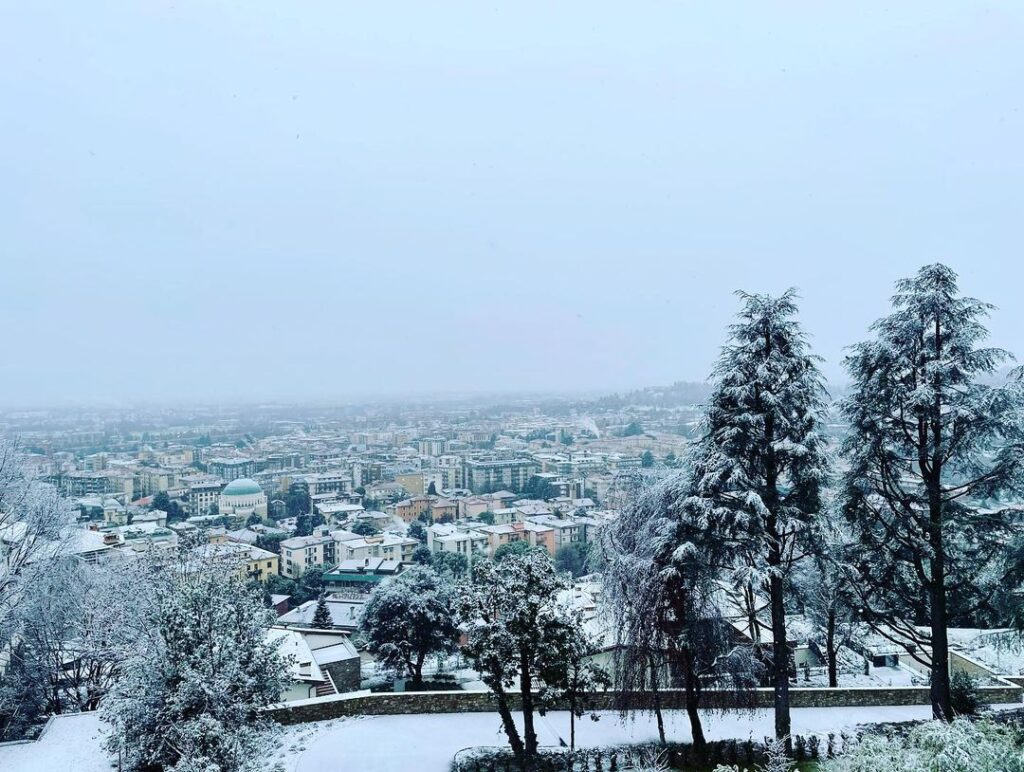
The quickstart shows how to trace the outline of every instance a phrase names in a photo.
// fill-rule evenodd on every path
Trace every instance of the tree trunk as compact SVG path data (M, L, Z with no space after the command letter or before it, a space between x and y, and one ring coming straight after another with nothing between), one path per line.
M498 711L502 721L503 728L508 738L510 746L519 768L525 772L526 766L524 745L516 727L512 713L505 692L495 690Z
M657 666L653 656L649 661L651 680L651 687L653 707L656 718L660 741L662 745L666 744L666 739L663 716L661 706L660 694L658 687Z
M789 651L786 634L783 583L781 576L775 575L770 578L769 586L772 622L773 646L772 664L773 670L775 725L776 738L785 741L788 752L791 745L790 735L791 728L789 684Z
M945 558L941 524L941 502L938 503L938 516L933 513L931 517L931 537L933 552L930 596L931 614L931 641L932 653L931 684L930 691L934 718L947 721L953 718L951 703L945 579Z
M695 751L699 756L703 757L706 749L706 741L698 709L701 695L701 687L699 678L693 669L692 658L688 650L684 650L682 654L685 682L686 709L690 723L692 740Z
M575 723L576 715L574 702L570 704L570 751L573 751L575 747Z
M765 524L765 534L768 548L767 561L771 574L768 588L771 613L772 637L772 660L776 738L784 741L787 754L792 755L789 683L789 651L786 632L783 571L785 567L783 556L784 545L779 530L778 514L780 506L779 471L774 449L775 436L774 427L774 416L769 411L765 417L765 440L766 444L764 504L768 512ZM766 336L767 348L771 351L771 341Z
M422 686L422 673L424 658L424 656L419 656L413 664L413 683L417 686Z
M538 742L534 724L534 709L532 689L532 679L530 671L530 659L529 652L521 651L520 677L524 731L523 735L524 747L523 771L529 770L532 766L537 754Z
M837 671L837 650L835 642L836 622L836 614L834 609L830 609L828 613L826 635L826 651L828 671L829 688L838 688Z
M929 538L932 551L931 560L931 584L930 588L932 661L931 684L931 693L933 717L947 721L953 719L950 689L948 634L947 627L945 553L943 530L942 474L943 470L943 410L942 383L937 373L932 382L934 394L930 420L931 435L930 462L927 469L922 465L921 470L928 486ZM935 340L935 360L941 361L943 354L943 339L940 315L936 315L934 324Z

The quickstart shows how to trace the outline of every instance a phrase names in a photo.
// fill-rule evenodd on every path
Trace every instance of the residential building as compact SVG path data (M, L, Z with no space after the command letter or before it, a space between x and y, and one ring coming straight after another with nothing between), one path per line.
M337 556L339 561L379 558L402 562L411 562L412 553L420 543L415 539L385 533L372 536L360 537L337 542Z
M323 581L325 589L329 591L347 591L356 590L368 592L385 579L398 575L403 569L403 565L400 561L390 560L382 558L362 558L342 561L323 574Z
M514 459L480 460L465 460L463 467L464 485L475 493L482 493L506 488L515 491L523 490L529 480L539 469L538 463L531 459L518 458Z
M225 482L219 478L205 478L190 482L186 496L186 503L191 515L206 515L210 513L212 506L218 503L221 491L225 486Z
M336 540L331 534L314 536L296 537L284 540L280 543L281 553L280 574L295 579L300 578L308 568L336 562Z
M500 546L517 541L524 541L534 547L544 547L552 556L555 551L555 540L554 531L551 527L528 522L517 522L506 525L480 526L476 530L488 537L487 555L492 557Z
M325 600L330 615L331 629L353 632L359 628L360 618L365 601L365 597L357 598L326 595ZM279 619L279 623L297 627L312 627L316 610L318 603L318 599L313 599L282 615Z
M475 554L487 554L490 542L487 535L477 530L465 528L453 523L432 525L427 528L427 546L433 552L451 552L468 556Z
M277 575L279 571L279 555L252 545L228 541L219 541L198 547L195 554L204 558L229 562L237 564L239 577L252 578L265 582L272 575Z
M559 518L549 514L543 514L526 518L527 522L552 528L554 532L554 550L570 544L585 542L586 529L583 523L573 520Z
M229 482L237 479L250 478L257 473L257 465L255 460L250 458L212 458L207 463L208 472Z

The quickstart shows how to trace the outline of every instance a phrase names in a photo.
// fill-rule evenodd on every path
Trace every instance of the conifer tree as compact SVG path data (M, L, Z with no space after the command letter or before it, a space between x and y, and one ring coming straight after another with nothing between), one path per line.
M327 604L325 593L321 592L318 598L312 622L313 627L319 629L332 629L332 621L330 611Z
M786 626L786 589L795 563L801 556L800 541L806 528L818 517L827 470L826 441L821 430L821 416L826 395L816 356L812 355L798 321L794 290L776 297L738 293L744 303L713 372L713 391L708 403L702 431L691 458L693 473L688 508L731 545L736 561L732 575L742 590L766 596L771 620L771 670L774 698L776 736L781 739L790 736L790 657Z
M891 314L873 324L874 339L856 345L844 363L854 385L842 408L851 430L842 448L849 468L843 479L843 508L859 542L851 560L859 576L859 601L866 619L880 633L906 647L911 656L930 667L933 715L947 720L951 718L948 629L953 600L959 613L973 617L987 603L1000 579L990 571L1011 535L1011 512L995 503L995 496L1020 485L1024 451L1020 426L1024 394L1019 369L1002 386L989 383L1010 354L981 345L988 334L983 322L992 306L959 293L956 274L943 264L925 265L913 278L898 281Z

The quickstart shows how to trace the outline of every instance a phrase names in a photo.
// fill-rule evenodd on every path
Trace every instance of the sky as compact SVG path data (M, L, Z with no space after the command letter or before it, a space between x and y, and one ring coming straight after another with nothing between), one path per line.
M0 404L348 398L353 395L549 391L596 392L706 378L738 303L733 290L777 293L793 285L801 291L801 317L830 379L841 381L842 348L865 337L871 321L885 313L893 282L929 262L944 261L960 273L962 289L999 306L991 320L992 342L1024 354L1023 252L1024 6L1018 2L576 2L400 2L156 0L31 1L0 8Z

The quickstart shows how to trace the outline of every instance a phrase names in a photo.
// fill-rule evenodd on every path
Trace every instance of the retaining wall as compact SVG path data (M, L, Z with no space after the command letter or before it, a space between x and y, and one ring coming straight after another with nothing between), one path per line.
M292 702L268 709L267 715L281 724L293 724L359 715L384 715L438 713L492 712L497 710L494 695L487 691L446 691L438 692L378 693L360 692ZM790 690L792 707L856 707L930 705L929 687L901 687L821 688L795 687ZM733 708L737 707L770 708L773 704L772 689L756 689L741 704L734 693L709 690L702 695L702 708ZM1024 687L1008 682L1003 685L979 688L981 702L987 704L1021 703L1024 693ZM616 704L616 694L612 692L598 692L590 696L587 708L595 710L613 710ZM685 691L669 690L658 693L664 709L684 709ZM642 693L632 697L637 709L652 705L652 694ZM514 711L519 709L518 696L511 700Z

